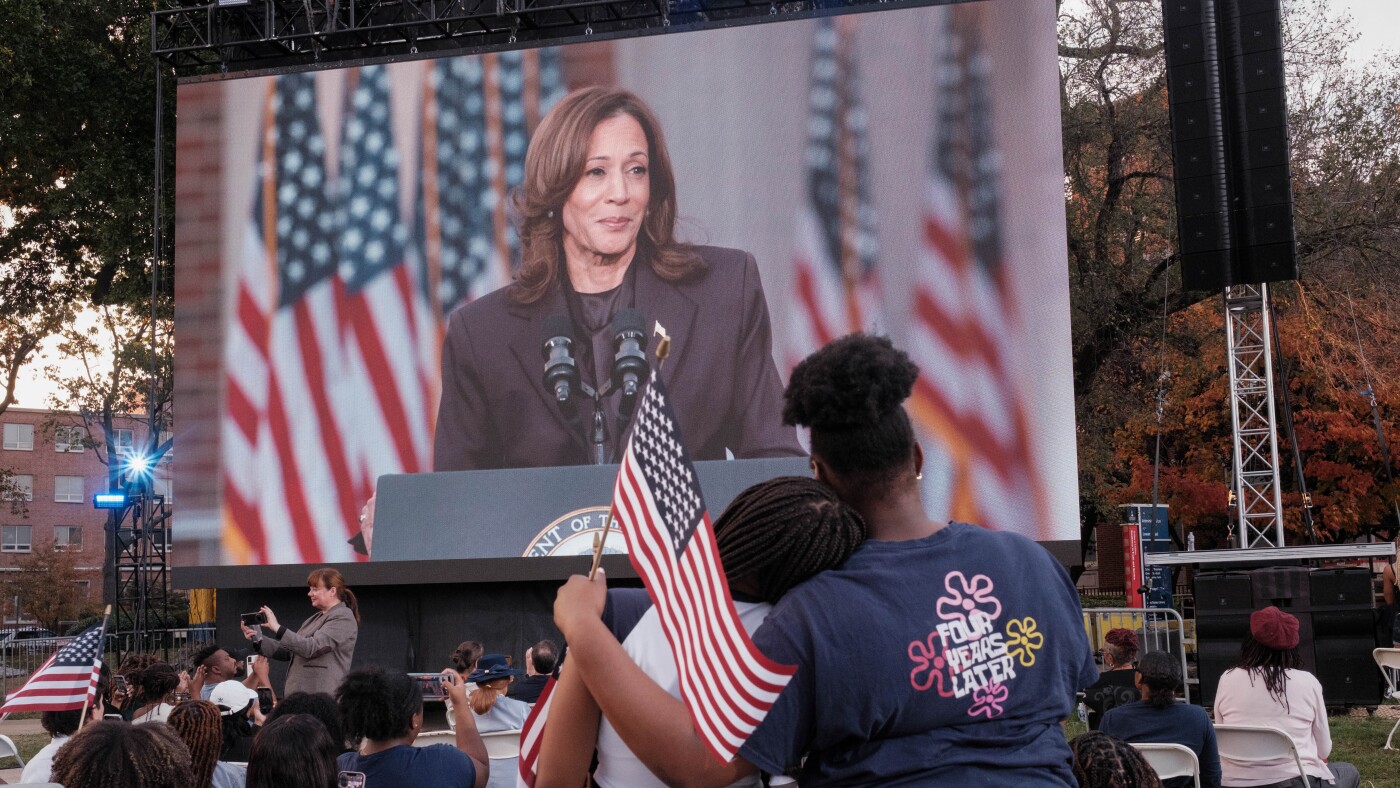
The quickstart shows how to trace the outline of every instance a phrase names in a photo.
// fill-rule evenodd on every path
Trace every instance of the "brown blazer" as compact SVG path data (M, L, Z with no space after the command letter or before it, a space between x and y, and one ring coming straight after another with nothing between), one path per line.
M802 455L794 428L781 424L782 385L772 358L770 321L754 257L744 251L714 247L696 247L706 270L677 283L662 280L645 263L638 266L635 282L636 307L645 315L648 333L659 320L673 341L663 374L689 453L694 460L725 459L727 448L738 458ZM589 440L579 426L570 424L543 382L543 324L550 315L568 314L561 286L533 304L513 304L504 288L460 308L451 314L442 355L443 385L435 438L434 471L589 464ZM648 343L648 359L655 369L655 338Z
M258 651L268 657L291 662L284 688L284 696L299 691L311 693L322 692L333 695L349 671L358 635L358 624L353 613L346 604L340 603L324 612L318 612L306 620L297 631L285 630L279 639L271 636L263 637L258 644Z

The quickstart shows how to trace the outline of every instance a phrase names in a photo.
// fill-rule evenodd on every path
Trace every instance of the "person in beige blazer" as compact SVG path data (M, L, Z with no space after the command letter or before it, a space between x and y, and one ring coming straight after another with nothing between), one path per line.
M275 613L267 606L260 608L267 618L259 629L243 626L243 631L261 655L291 663L283 695L299 692L334 694L349 671L358 634L359 614L357 602L338 570L321 568L313 571L308 578L308 597L318 612L309 618L294 632L280 625Z

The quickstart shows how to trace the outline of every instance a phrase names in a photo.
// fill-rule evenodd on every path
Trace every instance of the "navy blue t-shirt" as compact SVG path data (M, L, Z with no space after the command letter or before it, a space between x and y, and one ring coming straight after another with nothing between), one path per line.
M367 756L353 752L343 753L336 759L340 771L355 771L366 774L366 788L422 788L426 786L437 788L472 788L476 778L475 766L469 756L450 744L437 744L424 747L401 745Z
M1202 788L1217 788L1221 785L1222 773L1215 729L1207 714L1201 707L1186 703L1177 702L1159 710L1146 701L1139 700L1133 703L1112 708L1103 715L1099 731L1131 743L1172 743L1184 745L1196 753L1200 767ZM1191 777L1164 781L1166 788L1186 788L1195 784Z
M822 573L785 594L755 635L754 642L773 661L799 666L792 680L739 754L769 773L785 773L807 755L799 785L913 785L936 781L949 785L1076 785L1060 721L1068 717L1074 692L1099 677L1085 632L1077 593L1063 568L1043 548L1024 537L955 522L927 538L900 542L867 541L842 567Z

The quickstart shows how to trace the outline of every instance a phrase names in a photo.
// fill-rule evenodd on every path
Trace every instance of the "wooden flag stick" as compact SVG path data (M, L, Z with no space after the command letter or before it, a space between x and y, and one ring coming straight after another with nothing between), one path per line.
M602 534L595 533L593 547L594 553L591 566L588 575L589 581L593 580L601 562L605 540ZM604 533L606 533L606 529L610 526L610 522L605 524L604 529Z
M104 658L106 642L99 642L94 660L94 668ZM107 629L107 624L111 614L112 606L107 604L104 611L104 617L101 632L105 641L105 636ZM81 730L85 723L87 714L91 704L86 702L81 710L78 728Z

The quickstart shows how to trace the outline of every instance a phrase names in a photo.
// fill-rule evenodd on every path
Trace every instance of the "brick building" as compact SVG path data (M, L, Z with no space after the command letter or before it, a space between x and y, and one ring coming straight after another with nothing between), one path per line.
M0 417L3 428L3 444L0 448L0 468L10 472L13 485L24 490L24 512L16 513L8 501L0 505L0 573L12 571L17 558L38 549L54 549L78 552L78 567L91 575L81 583L90 600L100 599L106 511L93 508L93 494L108 489L107 468L94 449L85 446L81 419L73 413L10 407ZM145 446L146 429L140 418L118 418L116 440L119 454L128 454L132 447ZM154 491L172 501L168 456L155 471ZM5 599L0 601L4 625L30 622L21 609L21 618L16 620L14 599Z

